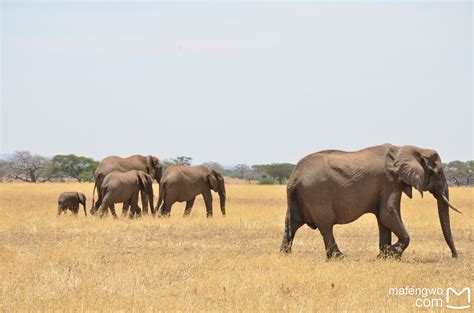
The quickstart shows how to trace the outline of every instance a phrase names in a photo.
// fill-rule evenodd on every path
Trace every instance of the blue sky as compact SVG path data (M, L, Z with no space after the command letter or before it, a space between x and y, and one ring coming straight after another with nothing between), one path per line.
M471 2L449 3L418 2L414 3L373 2L357 3L243 3L85 2L4 2L2 6L1 129L0 153L28 150L47 155L72 153L100 158L108 155L153 154L163 158L185 155L192 156L196 163L213 160L224 164L278 162L296 162L308 153L324 149L356 150L381 143L409 144L436 149L445 161L473 159L472 64L472 6Z

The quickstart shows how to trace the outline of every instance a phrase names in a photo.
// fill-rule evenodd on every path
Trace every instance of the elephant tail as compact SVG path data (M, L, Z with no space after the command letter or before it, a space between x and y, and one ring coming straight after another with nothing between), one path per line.
M285 227L284 231L283 240L280 248L280 252L287 253L291 252L291 247L295 231L303 224L299 215L300 207L297 200L296 193L296 186L290 182L289 183L287 189L287 205L288 203L287 211L285 219Z

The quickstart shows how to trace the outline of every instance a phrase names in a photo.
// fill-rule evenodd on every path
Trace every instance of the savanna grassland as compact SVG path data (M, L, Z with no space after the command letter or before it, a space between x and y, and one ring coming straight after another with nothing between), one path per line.
M459 259L453 259L442 235L434 199L427 192L424 199L414 192L414 199L402 198L402 216L412 240L401 261L390 260L386 261L377 260L378 248L378 231L375 217L367 214L354 223L335 227L335 236L340 248L348 256L343 260L326 262L321 235L305 226L297 233L291 256L279 255L286 205L285 186L227 185L227 217L222 217L218 205L218 197L214 194L214 218L207 220L201 196L197 200L190 217L183 218L184 203L174 205L169 219L145 217L138 220L84 217L81 207L78 218L69 214L56 218L58 194L63 191L82 191L87 195L89 211L92 184L27 184L5 183L0 185L0 311L147 311L170 310L199 311L208 310L231 311L371 311L381 312L411 311L416 309L413 296L388 296L388 288L399 287L473 287L474 204L472 188L451 188L451 201L465 212L461 215L451 212L452 231L459 254Z

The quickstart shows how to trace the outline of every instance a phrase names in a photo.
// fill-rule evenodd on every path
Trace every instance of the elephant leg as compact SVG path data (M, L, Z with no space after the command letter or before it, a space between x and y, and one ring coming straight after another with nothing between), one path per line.
M101 218L105 217L104 216L108 211L108 207L106 204L105 206L103 201L102 203L99 207L97 213L98 211L98 216Z
M336 259L344 257L344 256L338 247L333 234L333 225L332 225L328 227L319 227L321 233L324 241L327 259Z
M94 206L95 212L98 212L101 205L103 201L102 196L101 188L98 185L97 190L97 202L94 203Z
M109 207L111 213L114 219L118 219L118 217L115 210L115 206L114 203L111 203Z
M169 217L170 215L171 210L173 203L165 200L163 203L161 208L160 209L160 215L163 216Z
M123 203L122 211L122 215L123 217L126 216L129 211L130 206L129 201L127 201ZM130 211L130 214L132 214L132 211Z
M148 201L149 203L148 197L146 193L141 191L140 194L141 194L141 198L143 210L143 214L149 215L148 214ZM151 210L154 208L150 208Z
M72 209L73 214L76 216L78 215L79 208L79 204L75 204Z
M380 219L383 225L392 231L398 238L398 240L395 244L391 245L387 248L387 252L388 256L392 256L398 259L402 256L403 251L409 246L410 238L400 217L399 213L395 209L391 209L384 212L380 214Z
M378 256L376 257L381 258L386 258L388 255L388 250L391 245L392 239L392 234L391 230L384 225L383 224L378 217L377 219L379 231L379 246L380 252Z
M124 202L123 205L123 214L121 214L125 217L128 214L129 219L133 219L134 215L135 217L135 212L132 204L129 199L128 201Z
M194 198L186 202L186 206L183 216L188 216L191 212L191 210L195 201L196 196L195 198L194 196Z
M210 191L211 190L207 191L202 194L203 196L206 208L206 213L208 218L211 218L213 214L212 201L212 195Z
M137 217L135 218L141 217L142 213L142 209L138 206L138 203L134 206L133 211L133 216Z
M129 201L131 208L130 216L133 217L133 216L137 217L141 217L141 209L138 205L138 192L133 194Z
M280 248L280 252L285 253L291 253L291 249L293 240L296 232L304 223L301 221L297 220L293 217L290 215L290 211L288 210L286 215L285 222L285 229L282 243Z
M103 218L108 212L110 207L113 206L113 202L110 198L110 194L106 194L102 200L101 198L101 203L99 208L98 209L98 213L100 218Z

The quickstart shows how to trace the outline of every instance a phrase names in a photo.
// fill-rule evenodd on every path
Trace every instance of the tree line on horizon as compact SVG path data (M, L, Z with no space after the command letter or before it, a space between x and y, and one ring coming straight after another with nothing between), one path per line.
M51 158L25 151L16 151L8 160L0 160L0 181L19 181L36 183L37 182L62 181L72 180L80 182L89 182L93 181L93 175L100 162L91 158L84 156L78 156L74 154L62 155L56 155ZM244 180L249 183L256 182L260 184L285 184L296 164L286 163L277 163L248 165L243 163L235 165L231 168L224 168L220 163L213 161L202 163L204 165L217 170L227 177ZM450 185L461 186L467 186L474 185L474 160L464 162L460 161L454 161L442 164L447 178ZM164 169L174 164L182 164L188 166L193 164L192 157L186 156L176 156L178 157L162 160Z

